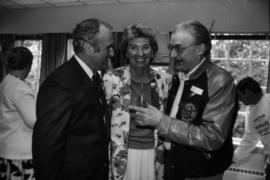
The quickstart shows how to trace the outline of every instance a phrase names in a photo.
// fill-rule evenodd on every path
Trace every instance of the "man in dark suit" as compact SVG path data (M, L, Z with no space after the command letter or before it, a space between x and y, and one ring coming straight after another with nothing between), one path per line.
M101 80L97 71L102 69L107 65L109 57L114 55L113 46L113 36L110 25L98 19L87 19L78 24L75 28L73 34L73 43L75 54L70 60L55 70L45 81L40 88L37 99L37 121L34 127L33 138L33 152L34 168L37 180L102 180L108 179L108 163L109 121L106 117L107 113L106 102L103 90L101 87Z

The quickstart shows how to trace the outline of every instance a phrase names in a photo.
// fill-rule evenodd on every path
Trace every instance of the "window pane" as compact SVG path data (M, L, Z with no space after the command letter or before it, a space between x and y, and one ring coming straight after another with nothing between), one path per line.
M212 49L211 56L214 58L225 58L226 42L228 40L212 40Z
M251 76L259 82L261 86L266 87L267 85L268 68L268 61L255 61L255 60L251 62Z
M248 58L250 54L250 41L248 40L230 40L230 44L229 55L230 58Z
M263 40L257 41L259 40L255 41L255 40L251 42L253 42L252 57L254 59L269 59L270 44L269 40Z

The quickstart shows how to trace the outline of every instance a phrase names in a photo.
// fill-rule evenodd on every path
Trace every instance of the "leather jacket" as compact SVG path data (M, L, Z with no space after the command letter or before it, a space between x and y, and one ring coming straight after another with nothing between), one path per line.
M169 94L167 106L165 112L168 115L163 117L158 129L160 136L171 141L171 157L173 160L169 163L186 177L204 177L216 174L225 170L231 163L233 151L232 138L232 130L236 118L238 107L235 84L231 75L223 69L210 62L210 59L204 59L198 67L188 76L183 77L183 74L179 73L178 76L174 76ZM173 109L177 109L175 117L171 116ZM180 97L180 103L173 101Z

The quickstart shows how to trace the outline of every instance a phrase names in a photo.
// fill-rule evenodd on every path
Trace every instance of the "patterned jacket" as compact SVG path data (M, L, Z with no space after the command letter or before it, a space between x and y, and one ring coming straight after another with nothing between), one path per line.
M112 111L111 126L111 132L110 163L110 175L111 179L118 180L124 179L127 163L128 141L130 121L130 116L128 107L131 101L131 79L130 70L129 66L125 66L111 71L106 73L103 78L104 82L104 86L107 100L109 104L111 104ZM150 77L152 77L151 84L151 91L153 90L157 92L159 96L159 107L162 112L164 109L164 105L165 99L168 94L168 87L169 83L170 75L164 72L158 72L150 68ZM155 129L155 141L156 155L161 154L159 150L162 150L162 146L157 146L158 142L157 133ZM156 172L163 173L161 161L156 157Z

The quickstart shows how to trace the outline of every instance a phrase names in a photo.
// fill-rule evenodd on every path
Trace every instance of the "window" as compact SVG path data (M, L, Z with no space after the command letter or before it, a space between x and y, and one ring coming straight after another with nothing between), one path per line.
M212 52L212 61L218 65L228 70L232 75L236 81L242 79L243 77L250 76L254 78L259 81L262 87L266 87L267 81L268 70L269 48L270 43L266 40L212 40L213 47Z
M34 57L33 59L33 63L29 74L27 78L25 80L36 93L38 92L39 84L40 73L41 65L42 44L42 40L16 40L15 42L15 46L23 46L29 48L29 49L32 53Z
M263 90L266 90L267 82L269 57L270 45L269 40L265 40L261 39L258 40L254 39L232 39L224 40L212 40L213 47L212 52L212 61L218 65L224 68L230 72L234 78L236 82L245 77L248 76L252 77L257 80L260 84ZM238 113L238 117L234 127L233 134L235 144L238 144L243 136L245 128L245 122L246 122L249 109L244 104L240 103L240 109ZM262 146L260 142L257 146Z

